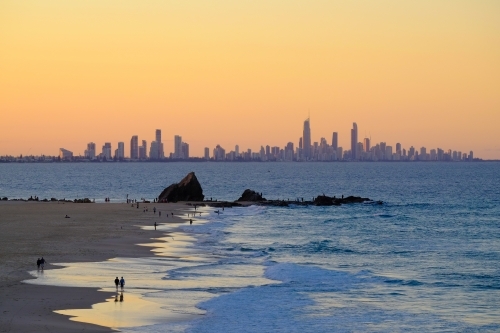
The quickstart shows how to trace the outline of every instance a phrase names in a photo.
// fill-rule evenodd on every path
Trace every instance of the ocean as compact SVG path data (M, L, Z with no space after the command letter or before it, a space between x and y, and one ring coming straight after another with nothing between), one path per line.
M368 203L326 207L307 206L226 208L219 216L212 208L203 208L203 222L165 228L167 246L158 245L158 255L147 258L118 258L102 263L66 263L66 268L47 272L32 283L109 288L109 276L126 268L127 284L126 300L135 300L136 308L117 308L112 301L96 305L85 313L61 309L61 313L77 315L84 321L108 324L113 317L115 327L125 332L396 332L407 331L446 332L499 332L500 325L500 163L162 163L0 164L0 197L21 198L37 195L40 199L53 197L71 199L88 197L102 203L107 196L114 202L123 202L126 197L153 199L166 186L179 180L190 171L195 171L207 197L219 200L236 200L246 187L261 192L268 199L310 199L318 195L355 195L383 201L382 205Z

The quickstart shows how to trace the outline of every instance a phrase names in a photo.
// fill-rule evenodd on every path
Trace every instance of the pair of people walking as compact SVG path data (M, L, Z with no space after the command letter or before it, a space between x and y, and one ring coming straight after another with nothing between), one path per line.
M37 259L37 269L40 270L40 266L42 270L44 270L44 266L46 262L46 260L42 257Z
M123 291L125 283L125 281L123 277L122 276L119 280L117 276L114 281L115 283L116 289L118 292L118 287L120 286L122 291Z

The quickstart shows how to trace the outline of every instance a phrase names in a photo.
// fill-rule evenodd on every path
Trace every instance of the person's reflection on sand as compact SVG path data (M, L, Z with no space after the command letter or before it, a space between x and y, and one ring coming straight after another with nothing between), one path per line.
M118 294L116 294L115 299L115 300L113 301L118 302Z
M121 292L120 297L120 302L123 302L124 298L123 292Z

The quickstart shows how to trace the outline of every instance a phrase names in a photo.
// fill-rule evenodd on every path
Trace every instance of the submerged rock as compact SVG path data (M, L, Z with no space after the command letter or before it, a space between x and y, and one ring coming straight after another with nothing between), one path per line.
M189 201L203 201L204 197L202 188L199 182L196 177L194 172L190 172L187 176L182 179L179 183L175 183L165 188L159 196L158 199L159 202L166 202Z
M262 201L266 201L266 199L262 197L261 193L259 193L249 189L247 189L243 192L242 196L236 201L256 202Z

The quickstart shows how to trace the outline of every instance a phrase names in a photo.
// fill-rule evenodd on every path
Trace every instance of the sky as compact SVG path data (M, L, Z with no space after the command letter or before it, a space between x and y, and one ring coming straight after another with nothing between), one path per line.
M95 142L99 150L105 142L111 142L113 151L122 140L128 156L131 135L138 135L140 140L154 141L155 129L161 129L166 153L173 151L173 136L179 135L190 144L190 155L202 157L204 146L213 149L218 143L228 151L238 144L241 150L249 148L255 151L266 145L284 147L290 140L297 147L304 120L310 116L313 143L324 137L331 143L332 132L339 132L339 144L348 150L352 123L357 122L360 140L370 136L372 145L382 141L394 147L398 141L407 150L410 146L449 149L465 152L473 150L475 157L500 160L500 0L345 1L325 0L238 0L185 1L153 0L130 1L124 0L46 0L42 1L2 0L0 4L0 155L57 155L60 147L83 155L87 142Z

